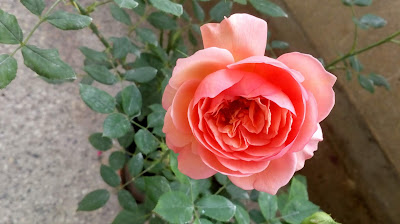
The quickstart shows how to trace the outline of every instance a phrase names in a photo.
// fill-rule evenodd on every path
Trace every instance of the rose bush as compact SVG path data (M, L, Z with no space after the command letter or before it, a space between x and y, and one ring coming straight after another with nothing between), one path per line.
M296 52L285 54L276 59L264 56L267 37L267 23L263 20L247 14L235 14L218 24L212 23L201 26L204 48L193 55L178 61L162 99L163 106L167 111L163 130L166 135L167 145L178 154L178 167L181 172L195 179L207 178L218 172L227 175L234 184L246 190L254 189L275 195L279 188L287 184L295 172L303 167L305 160L312 157L319 141L322 141L322 133L319 123L330 113L335 101L333 86L337 78L326 71L320 62L312 56Z

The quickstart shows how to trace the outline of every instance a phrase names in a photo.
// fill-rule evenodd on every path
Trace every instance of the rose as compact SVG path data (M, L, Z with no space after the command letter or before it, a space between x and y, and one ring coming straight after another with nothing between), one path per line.
M234 184L246 190L254 189L276 195L277 190L288 183L295 171L303 168L305 160L312 157L319 141L322 141L322 132L319 124L330 112L334 104L334 93L332 88L337 78L326 71L319 61L312 56L295 52L282 55L276 59L264 56L267 36L267 22L247 14L235 14L224 20L219 24L212 23L201 26L204 48L188 58L179 59L163 95L163 106L167 111L163 130L166 135L167 146L178 154L178 167L181 172L195 179L207 178L218 172L227 175Z

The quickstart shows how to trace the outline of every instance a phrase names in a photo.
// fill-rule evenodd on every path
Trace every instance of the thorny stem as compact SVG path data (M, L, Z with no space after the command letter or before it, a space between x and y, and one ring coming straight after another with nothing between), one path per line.
M25 46L34 33L38 28L47 18L47 17L53 10L62 0L57 0L57 1L53 3L49 9L48 9L44 15L45 16L40 17L40 19L37 23L29 33L27 37L21 42L19 47L12 52L10 56L14 56L16 52Z
M376 42L361 49L350 52L336 59L324 67L328 70L332 70L336 64L352 56L354 56L369 50L373 48L381 45L387 42L391 41L396 37L400 35L400 30L399 30L394 33L386 37L381 40Z

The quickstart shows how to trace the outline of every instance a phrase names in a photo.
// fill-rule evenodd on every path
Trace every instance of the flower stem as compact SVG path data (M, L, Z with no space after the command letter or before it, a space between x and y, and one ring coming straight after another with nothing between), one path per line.
M354 56L364 52L381 45L390 41L396 37L400 35L400 30L399 30L394 33L386 37L381 40L376 42L361 49L350 52L336 59L324 67L328 70L331 70L335 68L333 66L342 61L352 56Z

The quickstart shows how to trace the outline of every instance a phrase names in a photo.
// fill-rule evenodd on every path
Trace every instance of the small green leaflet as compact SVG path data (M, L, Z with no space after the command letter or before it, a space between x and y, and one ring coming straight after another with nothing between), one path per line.
M80 94L82 99L86 104L88 107L97 112L106 114L108 113L112 113L115 109L116 102L114 98L106 92L89 85L81 84L80 85Z
M162 195L167 192L171 191L168 180L163 176L153 176L147 177L147 175L144 179L146 187L145 192L146 190L146 196L151 200L156 203Z
M151 25L152 24L155 27L159 29L166 30L176 29L178 26L175 20L174 20L169 16L166 14L162 12L154 12L150 14L150 15L147 19Z
M92 18L83 15L73 14L63 11L60 10L53 13L51 15L46 18L49 23L58 28L64 30L77 30L82 29L90 25L92 21Z
M94 148L100 151L105 151L110 150L113 144L111 139L107 137L104 137L102 133L94 133L89 137L89 141Z
M229 16L231 13L231 11L233 3L230 1L221 0L220 2L216 4L213 8L210 9L209 13L211 18L215 21L219 22L223 20L225 16Z
M381 17L371 14L367 14L363 16L362 16L360 20L359 21L360 23L365 25L369 27L375 28L379 28L384 27L387 23L387 21Z
M124 8L131 9L135 8L139 5L136 1L132 0L114 0L115 3L118 4L119 7Z
M373 81L371 80L367 77L361 74L359 74L358 77L358 81L362 88L363 88L368 91L372 93L374 93L375 90Z
M135 200L130 192L124 189L121 189L118 193L118 198L119 204L120 204L122 208L126 209L126 210L134 212L137 208L137 205L136 200Z
M139 209L135 209L134 211L122 210L116 217L113 221L112 224L128 224L145 223L146 219L147 219L148 215Z
M93 79L103 84L110 85L116 84L117 80L116 76L112 73L111 73L107 67L100 65L88 65L84 67L84 71L88 73Z
M122 9L118 6L114 4L111 4L110 7L111 13L113 18L120 22L121 22L129 26L133 24L132 23L129 14L128 14Z
M383 86L388 90L390 90L390 85L386 79L382 76L378 74L372 73L371 72L368 76L368 78L372 81L375 86Z
M204 11L201 6L196 0L192 0L192 3L195 16L199 21L203 22L205 18L205 14Z
M211 195L202 198L196 204L199 210L200 215L201 214L217 220L220 221L229 221L234 215L236 210L236 206L230 201L226 198L222 196L218 195Z
M6 87L16 76L17 70L18 64L17 66L17 61L12 57L6 54L2 54L4 55L0 55L0 89L2 89Z
M143 129L140 129L135 135L134 139L136 144L138 148L142 153L146 155L154 151L158 148L159 144L156 140L154 136L147 130Z
M150 0L150 3L156 8L167 13L173 14L173 15L177 16L181 16L183 13L183 8L181 4L179 4L172 2L169 0Z
M122 137L133 129L130 122L127 117L122 114L118 113L113 113L113 114L108 115L103 124L103 136L109 137L112 138L118 138Z
M38 16L40 16L45 8L46 6L44 0L21 0L21 2L29 11Z
M108 185L112 187L116 187L120 185L121 180L119 175L117 175L115 171L110 167L105 165L101 165L100 170L100 174L102 178Z
M123 89L121 94L122 98L122 106L123 110L128 116L132 117L136 117L140 115L142 107L142 96L139 90L136 85L132 84L133 85L128 86Z
M288 16L279 6L272 2L268 0L249 0L251 4L255 9L264 14L274 17L288 17Z
M278 209L277 197L275 195L271 195L267 193L263 192L260 192L259 196L258 201L261 211L263 215L266 220L270 220L274 218Z
M242 207L238 205L236 205L235 219L238 224L250 224L250 217L247 211L247 210Z
M0 43L7 44L20 44L23 40L23 34L21 29L15 16L7 13L5 12L0 9Z
M166 193L161 196L158 202L154 211L166 220L171 223L187 223L192 219L194 208L190 198L185 194L181 192L172 191Z
M76 79L75 73L71 67L60 59L59 56L58 50L54 49L41 49L31 45L27 45L22 48L22 53L24 60L25 65L31 69L39 75L51 80L59 80Z
M122 169L124 167L126 159L126 156L124 152L120 151L115 151L114 153L113 151L109 157L109 165L112 169L117 170Z
M125 80L130 81L141 83L145 83L150 81L154 79L156 77L157 73L158 70L152 67L142 67L140 68L135 69L131 70L128 70L125 75Z
M107 190L103 189L98 189L100 190L96 190L89 193L79 202L77 211L92 211L102 207L106 204L109 199L110 195L110 194Z
M127 165L127 167L129 174L133 177L135 177L142 171L143 167L143 163L144 163L143 159L143 155L140 153L138 153L130 159Z

